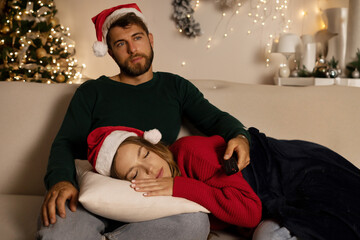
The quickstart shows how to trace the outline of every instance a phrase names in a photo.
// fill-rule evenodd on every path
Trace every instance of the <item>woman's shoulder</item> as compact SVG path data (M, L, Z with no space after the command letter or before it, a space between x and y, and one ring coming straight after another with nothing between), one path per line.
M217 172L221 171L221 157L222 159L224 154L226 143L221 136L216 135L216 136L207 137L203 136L190 136L184 137L176 141L170 148L173 153L176 160L183 175L188 176L192 176L201 181L206 181L214 176Z
M174 143L170 147L170 149L176 157L183 157L184 155L189 156L202 160L207 161L211 159L218 159L219 156L223 155L225 150L226 144L225 140L219 135L215 135L210 137L204 136L189 136L183 137L179 139ZM188 158L184 158L185 160Z

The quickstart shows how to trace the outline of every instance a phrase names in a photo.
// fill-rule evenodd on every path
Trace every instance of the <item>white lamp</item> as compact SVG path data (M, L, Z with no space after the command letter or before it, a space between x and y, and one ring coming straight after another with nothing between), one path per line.
M289 62L288 62L291 55L295 54L300 47L301 47L301 43L300 38L298 35L290 33L285 33L280 36L275 52L283 54L286 58L286 63L281 65L279 71L280 78L281 77L289 77L290 73Z

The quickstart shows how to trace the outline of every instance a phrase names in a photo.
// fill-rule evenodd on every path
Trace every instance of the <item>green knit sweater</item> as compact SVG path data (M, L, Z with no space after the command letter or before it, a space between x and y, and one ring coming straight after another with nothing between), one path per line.
M71 181L76 187L76 175L74 159L87 159L87 135L96 128L104 126L126 126L136 128L144 131L156 128L160 130L163 136L162 141L167 144L173 143L177 137L184 116L206 135L221 135L226 141L241 133L249 138L249 136L243 125L236 119L227 113L221 111L206 100L201 92L190 82L174 74L159 72L155 72L152 80L136 86L114 81L103 75L96 80L90 80L81 85L74 94L61 127L53 143L50 154L47 171L45 178L46 189L61 181Z

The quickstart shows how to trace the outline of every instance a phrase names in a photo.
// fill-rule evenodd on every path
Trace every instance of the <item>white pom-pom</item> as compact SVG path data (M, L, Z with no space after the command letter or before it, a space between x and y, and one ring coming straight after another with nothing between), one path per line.
M108 48L106 44L102 42L98 41L96 41L93 45L93 51L95 55L95 56L100 57L101 57L105 56L108 50Z
M150 143L155 144L159 143L160 139L161 141L162 136L159 130L157 129L151 129L153 130L145 131L143 136L145 140L149 141Z

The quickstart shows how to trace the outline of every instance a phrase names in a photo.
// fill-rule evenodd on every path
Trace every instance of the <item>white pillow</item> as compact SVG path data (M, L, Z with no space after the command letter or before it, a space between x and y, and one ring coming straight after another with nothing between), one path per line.
M150 220L159 218L183 213L198 212L210 213L207 209L196 203L183 198L168 196L145 197L139 192L134 191L130 186L130 181L120 180L104 176L97 173L93 172L91 164L86 160L75 160L78 182L80 189L79 201L87 210L100 216L107 218L124 222L134 222Z

